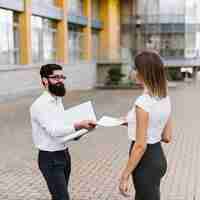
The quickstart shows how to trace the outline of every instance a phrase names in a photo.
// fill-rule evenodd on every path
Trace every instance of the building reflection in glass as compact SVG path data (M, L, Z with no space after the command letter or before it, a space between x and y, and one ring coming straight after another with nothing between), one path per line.
M56 58L55 53L56 53L55 46L55 41L56 29L54 28L55 24L51 20L35 16L32 16L31 18L32 30L32 59L33 63L55 61Z
M0 10L0 28L1 26L0 36L1 40L0 45L0 64L18 64L19 62L19 31L18 26L19 28L18 21L18 15L12 11L1 9Z

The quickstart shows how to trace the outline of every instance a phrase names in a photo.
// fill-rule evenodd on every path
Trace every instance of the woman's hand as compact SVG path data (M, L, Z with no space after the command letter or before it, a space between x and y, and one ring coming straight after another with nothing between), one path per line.
M161 142L168 143L172 142L170 141L172 140L167 138L163 138L162 137Z
M162 135L162 140L161 141L165 143L170 143L172 139L172 120L171 116L170 116L164 128Z
M120 192L123 196L127 197L131 196L128 194L129 186L129 179L130 175L125 172L127 171L124 171L121 176L120 181L119 188Z
M126 117L120 117L119 119L123 121L124 123L120 125L122 126L126 126L127 128L128 124L127 119Z

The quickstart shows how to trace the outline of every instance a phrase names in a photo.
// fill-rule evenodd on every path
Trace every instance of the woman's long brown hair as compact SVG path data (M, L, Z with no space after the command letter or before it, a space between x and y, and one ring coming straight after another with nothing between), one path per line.
M153 96L157 96L161 98L167 96L167 80L163 62L159 54L153 51L145 50L136 55L135 60L135 66L137 71L139 75L143 80L145 85L151 94Z

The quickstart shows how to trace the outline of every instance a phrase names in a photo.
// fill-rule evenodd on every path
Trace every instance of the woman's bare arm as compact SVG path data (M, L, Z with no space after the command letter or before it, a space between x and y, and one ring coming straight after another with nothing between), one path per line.
M171 116L170 116L166 124L162 134L162 141L166 143L170 143L172 139L172 120Z
M136 167L141 159L143 155L146 150L147 144L147 132L149 120L149 114L141 108L137 106L136 109L136 140L132 150L131 149L131 154L128 161L125 171L125 174L130 175L132 172Z

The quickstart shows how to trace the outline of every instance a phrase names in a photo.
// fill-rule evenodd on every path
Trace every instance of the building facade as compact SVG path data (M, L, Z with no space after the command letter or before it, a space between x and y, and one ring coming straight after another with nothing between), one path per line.
M104 83L109 67L114 65L118 66L122 66L123 72L128 73L132 64L132 56L142 49L146 48L155 49L167 60L169 60L168 65L185 66L194 62L186 62L187 59L195 59L195 65L200 66L200 60L198 60L200 53L200 6L197 0L170 0L166 1L162 0L19 0L0 0L0 81L7 84L0 84L0 97L4 95L17 95L37 91L40 87L39 70L41 65L45 63L58 63L62 65L68 78L66 82L69 89L89 89L94 87L99 83Z
M97 76L97 62L102 61L111 61L119 59L120 39L120 0L27 0L0 0L0 80L6 82L6 86L0 85L0 95L24 93L40 88L39 71L41 65L45 63L58 63L63 65L66 74L68 78L67 84L70 89L88 89L96 86Z
M167 0L169 1L161 0L125 0L123 6L121 7L122 11L122 35L121 39L123 47L128 49L135 53L142 49L147 48L154 49L158 51L164 58L172 60L175 59L197 59L200 55L200 6L198 0Z

